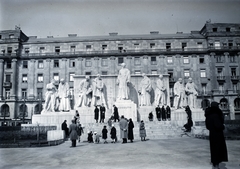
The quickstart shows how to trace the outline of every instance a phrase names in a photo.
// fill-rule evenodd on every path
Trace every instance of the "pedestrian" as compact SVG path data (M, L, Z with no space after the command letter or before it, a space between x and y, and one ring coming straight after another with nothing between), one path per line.
M94 118L96 121L96 123L98 123L99 115L99 110L97 106L95 106L94 113Z
M149 121L153 121L153 114L154 113L150 112L148 117L149 119Z
M112 122L113 116L112 116L109 118L107 124L108 122L108 126L111 130L112 125Z
M128 131L128 123L124 116L122 114L120 121L119 120L120 132L120 139L121 137L123 141L121 142L123 143L127 143Z
M102 137L104 140L104 144L107 143L107 135L108 131L106 126L104 126L102 130Z
M88 138L88 143L93 143L93 135L92 131L89 131L88 133L88 137L87 140Z
M103 103L101 107L100 105L100 124L101 122L104 123L105 116L106 108L105 109L104 105Z
M171 109L169 105L167 105L166 110L167 119L170 120L171 120Z
M114 122L116 122L117 119L119 123L119 120L120 122L119 117L118 108L114 105L113 104L114 110L113 114L114 118Z
M214 101L211 103L211 107L208 107L205 111L205 117L206 117L205 121L206 127L209 131L210 152L211 156L211 162L213 166L214 169L219 169L219 164L224 161L227 162L228 160L227 148L223 131L225 128L224 121L224 117L223 113L219 107L219 103L218 103Z
M69 128L67 126L67 120L64 120L64 121L61 126L62 130L64 130L64 138L66 139L68 137L69 133Z
M96 132L94 132L95 139L94 139L96 144L99 144L100 142L100 138L101 136Z
M159 105L155 108L156 114L156 118L157 116L158 121L161 121L162 116L161 111L161 107L160 109Z
M134 136L133 132L134 124L131 118L129 119L128 128L128 139L132 142L133 142Z
M83 128L79 122L78 123L78 128L77 132L78 136L78 142L80 142L80 138L83 133L84 133Z
M115 143L117 140L117 132L115 127L113 123L112 126L112 127L110 132L112 141L112 143Z
M191 129L193 125L192 117L192 113L190 107L188 106L186 106L185 110L187 114L187 123L183 125L185 126L183 126L185 129L184 133L185 132L191 132Z
M77 124L77 122L80 122L80 116L78 111L77 109L74 117L75 124Z
M161 110L162 116L162 120L165 121L166 121L166 110L164 106L163 105Z
M76 147L76 140L78 139L77 130L78 127L77 126L75 123L75 121L73 118L72 123L69 128L70 138L70 139L72 142L72 146L70 147Z
M142 119L139 126L139 130L141 141L146 141L146 138L145 140L146 136L146 132L145 125L143 120Z

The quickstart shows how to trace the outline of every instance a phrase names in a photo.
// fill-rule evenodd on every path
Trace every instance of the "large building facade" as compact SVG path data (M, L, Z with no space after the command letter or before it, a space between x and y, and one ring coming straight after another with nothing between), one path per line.
M0 31L0 111L1 125L5 124L10 125L15 125L20 122L30 122L32 114L40 114L44 102L45 86L53 79L59 81L62 77L69 83L72 93L71 99L72 109L74 106L74 84L73 86L74 75L78 75L82 76L89 75L93 77L100 73L103 76L114 76L118 74L121 63L125 63L133 76L140 77L142 73L146 73L149 77L161 74L169 75L169 82L170 104L173 105L173 85L179 78L183 78L185 83L190 76L198 87L198 105L204 109L212 99L213 100L220 102L220 106L225 114L227 119L240 119L240 87L239 83L240 77L240 24L212 23L206 23L200 31L191 31L191 33L161 34L156 31L151 32L147 35L118 35L118 33L109 33L109 36L98 36L80 37L75 34L70 34L66 37L60 38L55 38L51 36L46 38L38 38L34 36L27 36L17 27L13 30Z

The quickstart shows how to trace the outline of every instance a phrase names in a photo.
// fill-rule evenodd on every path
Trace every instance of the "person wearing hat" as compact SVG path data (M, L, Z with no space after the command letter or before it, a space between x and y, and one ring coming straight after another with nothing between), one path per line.
M143 120L141 120L139 127L139 132L141 140L142 141L146 141L146 138L145 140L146 136L146 132L145 125Z
M128 100L129 98L129 90L128 85L130 82L130 73L129 69L126 68L126 64L124 63L122 63L121 66L122 67L119 71L119 74L117 78L117 85L119 85L118 94L117 99L120 100Z
M120 132L120 138L124 139L123 140L122 144L123 143L127 143L128 133L128 122L122 114L120 121L119 120Z
M112 143L115 143L117 140L117 132L115 127L113 123L112 126L110 133L112 141Z
M206 108L205 113L205 117L206 117L205 121L206 127L209 131L210 152L211 156L211 162L213 166L214 169L218 169L219 168L219 164L224 161L226 162L228 161L228 157L227 148L224 135L224 132L223 132L225 128L224 121L224 115L222 111L219 107L219 103L218 103L214 101L211 103L211 107Z
M61 111L70 111L70 94L68 82L67 84L63 78L60 81L60 82L58 90L58 95L60 100L59 109Z
M76 125L74 120L73 118L72 123L69 128L70 138L70 139L72 142L72 146L70 147L76 147L76 141L78 138L77 132L78 128L77 123Z
M192 108L196 108L196 101L198 93L197 90L197 86L195 84L192 80L192 78L190 78L189 77L188 82L186 85L185 89L188 99L187 99L189 107Z

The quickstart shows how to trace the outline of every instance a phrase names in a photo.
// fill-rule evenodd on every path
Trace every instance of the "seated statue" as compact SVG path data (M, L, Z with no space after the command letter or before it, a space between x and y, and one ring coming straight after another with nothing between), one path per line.
M53 78L52 81L46 85L45 102L43 112L55 112L58 108L59 104L58 95L58 91L55 85L55 81Z
M81 107L89 107L91 102L91 98L92 88L90 84L90 77L88 76L86 76L85 79L80 82L80 85L79 90L80 88L79 101L78 106Z

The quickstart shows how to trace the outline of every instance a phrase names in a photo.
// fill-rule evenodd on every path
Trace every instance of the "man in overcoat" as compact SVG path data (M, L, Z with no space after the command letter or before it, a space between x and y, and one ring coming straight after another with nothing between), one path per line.
M72 123L69 128L70 138L70 139L72 142L72 146L70 147L76 147L76 140L78 139L77 130L78 127L76 123L75 125L75 121L73 118Z
M123 143L127 143L128 133L128 122L122 114L120 121L119 120L120 132L120 138L124 139L123 140L122 144Z

